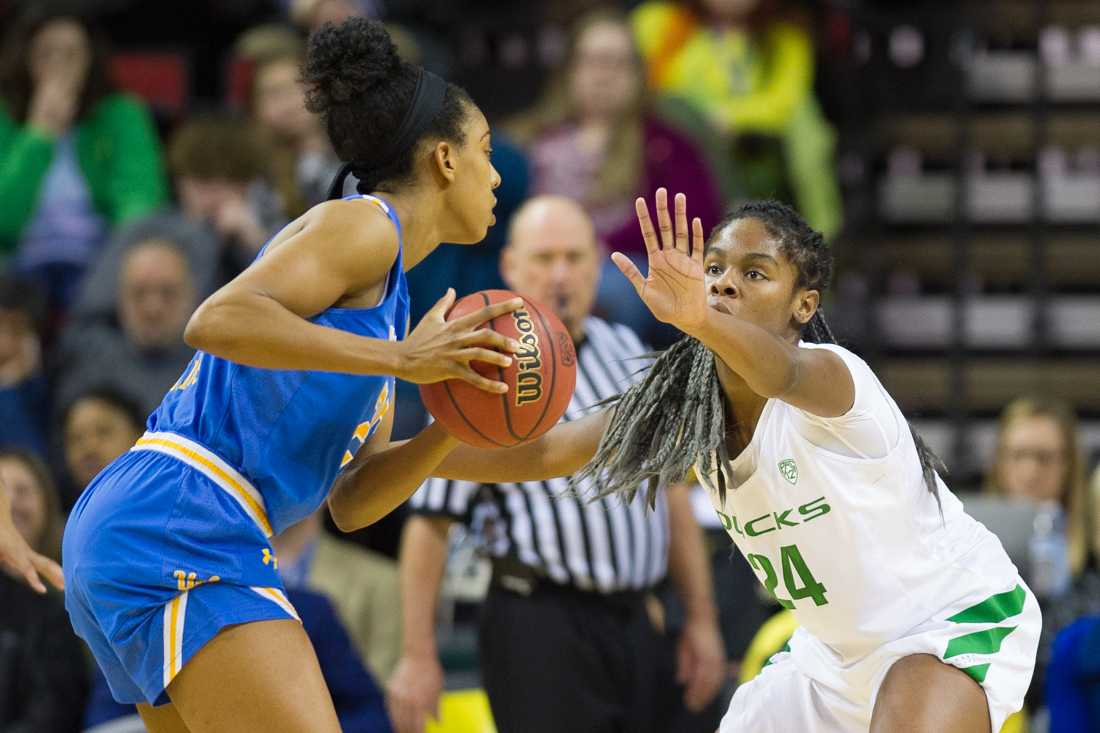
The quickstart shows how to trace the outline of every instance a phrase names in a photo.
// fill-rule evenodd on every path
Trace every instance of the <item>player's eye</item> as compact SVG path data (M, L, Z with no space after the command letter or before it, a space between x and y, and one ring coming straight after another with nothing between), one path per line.
M721 274L721 268L716 264L712 264L707 266L706 270L706 274L717 277Z

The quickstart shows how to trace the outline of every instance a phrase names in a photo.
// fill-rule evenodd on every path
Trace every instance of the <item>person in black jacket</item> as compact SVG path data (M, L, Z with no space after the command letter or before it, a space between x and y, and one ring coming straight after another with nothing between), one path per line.
M55 490L43 463L27 451L5 450L0 451L0 559L12 573L12 579L0 575L0 670L0 729L7 733L66 733L79 730L81 711L88 692L88 662L72 630L59 593L45 593L38 573L60 587L60 571L53 559L59 552L60 521Z

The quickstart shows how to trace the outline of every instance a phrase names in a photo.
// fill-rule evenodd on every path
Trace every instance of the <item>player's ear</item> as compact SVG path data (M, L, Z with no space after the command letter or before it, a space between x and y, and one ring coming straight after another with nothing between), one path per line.
M433 152L432 159L433 167L442 178L449 183L454 181L457 164L455 147L445 140L441 140L437 142Z
M805 325L810 321L817 309L820 302L820 294L818 290L814 289L805 289L796 292L793 304L793 318L801 325Z

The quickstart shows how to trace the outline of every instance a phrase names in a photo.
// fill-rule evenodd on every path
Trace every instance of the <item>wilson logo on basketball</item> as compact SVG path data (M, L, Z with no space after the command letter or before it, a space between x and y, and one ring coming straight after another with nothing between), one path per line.
M540 343L529 313L526 309L511 312L517 329L521 334L518 338L524 349L514 355L517 361L516 392L516 405L520 406L540 400L543 394L541 365L542 366Z

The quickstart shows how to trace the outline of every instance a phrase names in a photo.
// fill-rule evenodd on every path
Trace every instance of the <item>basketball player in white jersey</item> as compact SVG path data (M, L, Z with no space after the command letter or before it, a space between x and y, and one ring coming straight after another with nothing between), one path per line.
M623 394L616 407L559 426L531 444L488 452L454 444L433 473L442 477L487 482L534 480L576 473L599 476L603 493L631 493L647 478L651 491L682 478L694 467L727 530L766 588L799 619L800 629L757 678L737 690L720 733L855 732L989 733L998 731L1007 716L1020 708L1031 678L1041 622L1038 604L996 538L968 515L935 471L936 461L867 364L835 342L818 306L833 266L826 242L790 208L774 202L746 203L716 227L706 245L698 218L689 233L684 196L676 196L674 228L665 190L657 191L658 236L642 198L637 212L650 259L646 277L621 253L612 257L656 317L687 334L656 361L644 380Z

